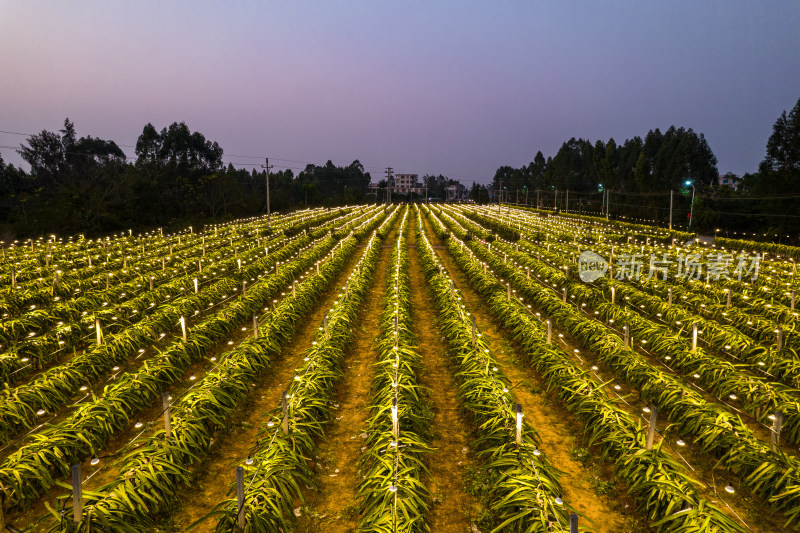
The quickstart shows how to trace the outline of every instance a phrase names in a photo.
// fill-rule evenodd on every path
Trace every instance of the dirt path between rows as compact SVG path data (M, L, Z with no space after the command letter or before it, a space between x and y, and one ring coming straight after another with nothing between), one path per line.
M478 498L467 489L471 473L477 470L476 461L467 448L473 428L461 411L456 383L450 367L446 344L436 323L436 311L420 262L416 244L415 222L410 230L409 239L409 261L412 290L412 316L424 370L419 377L420 383L428 389L434 412L434 437L432 445L437 450L429 457L428 466L434 481L430 487L435 500L430 515L431 532L469 532L481 509Z
M235 467L243 463L255 443L269 412L278 405L282 394L301 361L301 355L309 346L323 319L344 286L345 281L360 258L364 248L359 247L325 293L310 315L302 319L291 341L285 346L280 355L257 381L249 398L242 403L228 426L229 432L217 435L217 446L205 460L192 485L180 494L182 505L176 509L171 518L172 531L183 531L194 522L209 513L216 504L231 496L231 485L235 479ZM196 526L192 531L203 532L213 531L216 521L213 517Z
M392 248L396 241L397 233L395 228L383 243L376 268L374 281L361 308L353 342L345 351L343 366L344 376L338 386L334 407L335 417L327 427L324 440L319 443L317 463L319 490L315 492L306 491L308 499L298 524L297 532L337 533L354 531L359 523L357 487L362 478L358 463L364 444L362 432L369 416L368 407L377 354L374 343L380 332L379 322L383 308Z
M581 516L581 524L587 523L601 532L616 533L640 530L634 517L635 506L622 485L612 482L608 465L592 464L590 456L591 452L580 430L581 423L557 404L554 395L545 392L546 383L531 369L525 367L524 361L511 337L487 309L486 305L478 293L473 290L468 280L432 231L428 230L427 234L432 244L439 245L435 250L463 296L466 307L476 318L478 327L501 366L503 372L515 386L514 394L518 402L522 404L526 418L537 431L541 449L548 457L553 465L561 471L559 478L564 492L564 500L575 508Z
M704 452L688 438L685 447L678 448L674 443L680 436L676 431L666 430L671 424L665 417L659 417L657 426L661 434L656 436L656 443L664 436L662 451L670 455L678 462L686 465L686 474L700 481L696 485L699 495L712 503L734 520L743 523L748 530L757 533L768 532L772 533L787 531L783 514L768 511L769 504L764 504L745 487L733 482L737 486L734 495L722 492L723 487L736 478L713 458ZM573 361L586 368L591 367L599 382L614 383L614 388L609 390L609 395L618 399L618 407L641 419L645 428L649 422L641 409L646 405L638 391L625 382L620 380L594 352L584 349L582 343L558 328L557 323L554 328L557 343ZM590 465L589 472L600 490L607 494L608 486L598 484L598 465ZM660 365L657 359L642 351L640 346L637 350L656 367ZM550 286L532 274L531 280L552 291ZM579 449L581 456L591 456L593 449ZM590 309L576 307L586 313L587 318L594 319ZM699 389L709 401L717 402L712 396ZM533 312L539 311L546 315L541 309L533 308ZM631 508L634 504L625 500ZM495 251L495 255L499 258L500 254ZM557 403L557 399L553 398L553 403ZM560 297L560 292L553 292Z
M82 484L83 490L97 490L119 477L121 467L125 461L125 457L143 443L155 430L164 428L160 398L151 403L147 408L134 412L129 426L114 433L98 455L101 460L98 466L92 466L88 457L82 463L83 480ZM246 326L236 330L210 347L202 359L191 364L168 389L173 399L173 403L209 373L214 370L221 355L240 343L252 334L252 328ZM69 493L68 489L56 484L28 508L9 514L9 523L29 527L29 531L45 531L53 521L52 515L47 510L46 503L57 509L61 504L58 498ZM134 365L142 365L147 361L156 357L159 347L169 346L171 342L164 342L147 347L148 357L141 358L137 357L122 364L123 370L119 372L134 372ZM75 407L71 405L64 408L59 416L61 420L73 416ZM146 425L140 429L135 428L133 420L141 421ZM214 450L205 460L211 461L215 456ZM99 386L92 387L96 393L103 389ZM233 427L243 422L236 420ZM219 439L223 441L227 435L222 435ZM232 472L234 466L226 465ZM220 485L227 488L227 482ZM182 527L175 531L183 531Z

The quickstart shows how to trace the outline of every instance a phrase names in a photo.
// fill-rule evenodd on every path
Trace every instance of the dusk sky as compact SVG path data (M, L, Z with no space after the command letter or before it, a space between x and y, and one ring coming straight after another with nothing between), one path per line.
M28 133L60 129L66 116L74 122L79 136L90 135L132 146L148 121L159 130L178 120L223 146L226 163L258 165L263 161L235 156L270 157L277 168L303 169L305 162L347 164L358 158L377 180L387 165L399 172L443 174L466 183L490 181L499 165L527 165L538 150L551 157L569 137L622 141L655 128L684 127L703 133L718 159L720 173L756 171L776 118L800 99L800 3L796 1L663 1L301 2L93 1L48 2L0 0L0 131ZM26 137L0 132L0 152L7 163L22 163L14 150ZM135 150L122 146L130 157Z

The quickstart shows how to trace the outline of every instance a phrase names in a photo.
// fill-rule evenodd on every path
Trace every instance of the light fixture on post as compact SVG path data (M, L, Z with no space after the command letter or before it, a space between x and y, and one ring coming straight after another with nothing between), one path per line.
M693 209L695 194L696 190L692 180L686 180L685 183L686 186L692 186L692 195L690 207L690 216L689 220L688 231L691 232L691 227L693 219Z

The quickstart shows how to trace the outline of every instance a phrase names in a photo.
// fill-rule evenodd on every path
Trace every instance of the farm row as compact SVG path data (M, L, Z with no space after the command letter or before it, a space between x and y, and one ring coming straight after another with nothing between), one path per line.
M425 205L306 211L169 235L119 236L95 242L32 242L6 250L1 266L0 377L5 384L0 405L0 522L33 530L132 531L175 529L273 531L566 531L573 527L606 531L778 531L796 528L800 504L800 409L793 262L777 257L673 243L673 235L643 229L621 238L601 221L541 216L527 210ZM588 250L607 261L607 275L581 282L581 254Z

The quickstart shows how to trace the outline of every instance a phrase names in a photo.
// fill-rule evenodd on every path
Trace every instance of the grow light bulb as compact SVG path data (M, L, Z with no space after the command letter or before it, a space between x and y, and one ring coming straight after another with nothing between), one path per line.
M729 481L728 483L725 487L725 491L731 494L735 493L735 489L734 488Z
M681 446L685 446L685 442L681 439L678 439L676 442L677 445Z
M85 386L80 387L80 389L78 390L82 391L82 392L87 390L88 388L88 387L84 385Z
M142 427L143 425L143 423L139 420L138 419L134 426L137 429Z
M196 380L196 376L193 375L189 377L189 380L192 381Z
M217 358L215 357L211 357L210 360L211 361L213 362L216 361Z
M736 400L737 398L738 397L734 394L730 394L729 397L732 400Z
M248 456L245 462L245 464L250 465L254 462L253 461L252 457Z
M100 461L100 459L96 457L93 457L90 462L91 465L97 465Z
M41 409L40 408L37 412L37 416L38 415L40 416L45 414L46 412L45 410Z
M391 416L393 425L393 429L395 434L397 433L398 417L398 408L397 399L393 397L392 401L391 412Z
M648 413L652 412L651 411L649 407L644 407L643 410L643 412Z
M554 500L557 505L563 505L563 501L560 497L556 497L555 500Z
M621 388L622 387L618 384L615 384L614 387L615 390L620 390Z
M395 492L397 491L397 487L395 485L391 485L389 489L390 492Z

